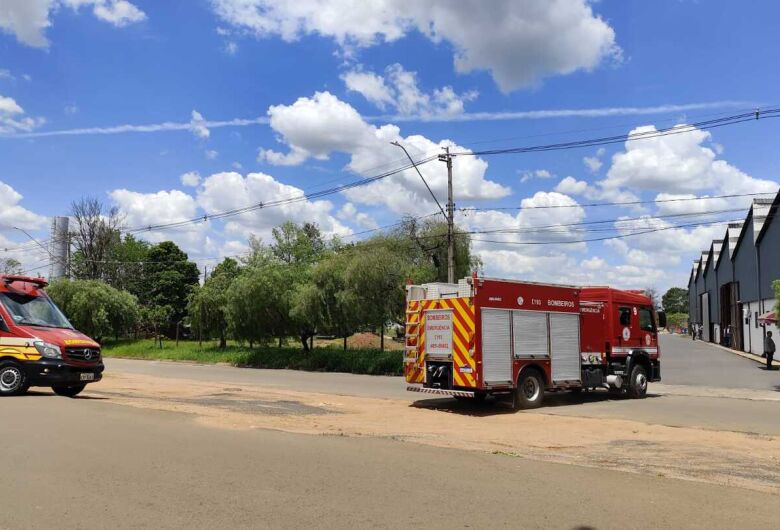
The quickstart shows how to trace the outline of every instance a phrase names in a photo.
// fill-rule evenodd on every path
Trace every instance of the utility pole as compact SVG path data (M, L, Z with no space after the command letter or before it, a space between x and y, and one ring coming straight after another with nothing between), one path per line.
M448 284L456 283L454 278L455 272L454 247L455 240L454 235L454 213L453 190L452 157L449 152L449 147L445 147L446 154L439 156L439 160L446 163L448 175L448 191L447 214L448 232L447 230L448 248Z
M405 147L397 141L393 141L391 144L400 148L403 150L420 177L447 221L448 261L448 283L455 283L454 276L454 212L452 170L452 156L449 152L449 147L446 147L446 153L438 156L439 161L443 161L447 163L448 177L448 200L446 213L420 171L417 165L411 157Z

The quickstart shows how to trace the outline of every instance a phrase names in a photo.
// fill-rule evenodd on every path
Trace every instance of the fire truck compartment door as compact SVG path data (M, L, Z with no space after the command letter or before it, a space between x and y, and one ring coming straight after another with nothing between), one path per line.
M547 314L540 312L523 311L515 310L513 313L513 327L514 355L518 358L528 358L549 357L548 329Z
M568 381L581 381L581 376L580 337L579 339L580 317L578 313L550 313L550 333L552 376L553 382Z
M482 336L481 341L483 379L486 384L500 383L512 383L511 334L511 311L498 309L482 309L481 316Z

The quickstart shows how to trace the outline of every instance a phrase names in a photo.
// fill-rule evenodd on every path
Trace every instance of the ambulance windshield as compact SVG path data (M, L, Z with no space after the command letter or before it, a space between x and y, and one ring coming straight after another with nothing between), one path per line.
M17 325L28 325L45 327L73 329L73 327L66 318L47 296L31 296L26 294L2 292L0 295L0 300Z

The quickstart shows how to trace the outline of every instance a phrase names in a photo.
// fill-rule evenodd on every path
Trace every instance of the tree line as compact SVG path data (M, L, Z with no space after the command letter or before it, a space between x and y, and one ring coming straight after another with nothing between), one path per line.
M194 339L215 340L224 348L230 338L254 346L295 337L307 352L315 335L326 335L344 339L361 330L376 330L383 339L386 325L404 322L404 286L406 282L446 281L447 269L446 223L429 219L422 222L409 218L394 229L355 243L336 238L325 238L316 224L287 222L274 228L269 242L250 236L248 253L240 257L223 259L201 283L199 269L177 245L170 241L153 244L121 232L122 222L116 210L106 210L97 200L85 199L73 205L74 232L70 279L55 281L48 292L77 328L99 340L137 334L172 337L185 328ZM456 277L465 277L482 265L471 253L468 234L456 234Z

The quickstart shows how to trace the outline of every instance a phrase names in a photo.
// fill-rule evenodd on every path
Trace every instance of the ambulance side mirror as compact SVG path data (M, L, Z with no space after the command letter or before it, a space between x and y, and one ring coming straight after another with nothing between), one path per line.
M659 328L666 328L667 326L667 321L666 314L664 311L660 311L659 313L658 311L658 322Z
M1 314L0 316L0 331L6 332L10 332L10 330Z

